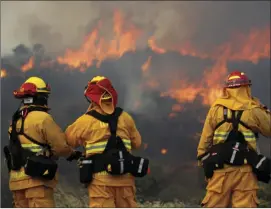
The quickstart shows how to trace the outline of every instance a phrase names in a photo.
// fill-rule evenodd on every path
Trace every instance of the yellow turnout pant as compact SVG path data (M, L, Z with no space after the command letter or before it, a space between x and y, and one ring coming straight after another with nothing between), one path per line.
M12 191L13 195L13 204L15 208L51 208L55 207L54 196L53 197L54 192L52 188L44 187L46 186L36 186L38 187L26 188L28 189L18 190Z
M91 185L88 187L89 195L89 207L94 208L116 208L114 207L121 208L136 208L137 204L135 198L135 188L132 186L105 186L95 185Z
M226 208L224 207L242 208L253 207L253 208L257 207L259 202L257 197L258 183L257 178L251 170L251 168L246 165L246 167L242 166L237 168L233 170L226 170L227 168L215 171L213 177L210 179L206 188L207 192L202 202L202 206L210 208L215 207L221 207Z

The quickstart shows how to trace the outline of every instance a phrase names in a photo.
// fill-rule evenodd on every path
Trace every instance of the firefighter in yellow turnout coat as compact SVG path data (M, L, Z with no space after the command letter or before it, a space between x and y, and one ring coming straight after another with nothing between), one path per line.
M134 177L128 173L121 176L113 176L104 171L93 174L93 181L88 185L89 197L89 207L136 207L137 205L135 199L135 184ZM67 128L66 133L68 144L73 147L83 146L85 148L87 157L103 152L106 146L110 133L108 124L104 123L89 115L85 114L80 117L71 125ZM107 78L98 76L91 80L85 90L85 95L91 103L87 111L94 110L104 115L112 114L115 110L117 102L117 93ZM141 136L137 129L133 119L127 112L123 111L118 120L117 129L117 135L121 137L124 144L127 150L130 151L133 149L139 148L141 144Z
M255 98L251 96L250 81L244 73L238 72L233 72L228 77L224 91L224 96L216 100L209 111L204 126L198 148L198 157L204 165L204 160L211 156L209 155L205 155L212 146L224 143L233 127L231 123L226 122L218 125L223 120L225 115L228 119L233 117L232 109L234 112L243 111L240 119L245 125L241 124L237 125L238 130L243 134L245 140L251 149L257 151L257 143L255 133L259 133L267 137L271 136L270 115L270 111L265 107ZM219 169L215 169L211 178L208 179L207 192L202 202L202 206L207 207L253 207L257 207L258 203L257 195L258 185L258 180L252 169L252 167L245 159L243 165L235 166L228 164L224 164L224 166ZM233 155L230 156L232 161L237 155ZM212 152L213 157L218 154L218 152ZM234 150L233 153L237 154Z
M74 152L67 144L65 135L60 128L55 122L50 114L46 111L50 110L47 105L48 94L50 93L50 88L41 78L35 77L31 77L22 85L20 89L14 92L14 96L18 99L23 99L23 105L20 109L21 113L26 116L23 123L21 118L16 122L16 128L18 133L21 129L23 124L23 134L17 135L23 149L30 151L33 153L38 153L42 151L43 147L35 143L28 139L29 136L38 143L49 145L50 149L45 152L51 152L51 154L56 157L63 156L69 156ZM31 207L55 207L53 191L57 183L57 175L51 180L46 180L35 178L25 174L25 170L23 166L18 170L10 170L10 176L9 187L13 194L14 207L22 207L26 208ZM9 135L12 131L11 127L9 129Z

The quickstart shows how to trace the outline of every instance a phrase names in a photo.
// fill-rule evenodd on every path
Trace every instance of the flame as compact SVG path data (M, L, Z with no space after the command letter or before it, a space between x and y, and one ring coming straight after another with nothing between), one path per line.
M148 71L151 63L152 56L149 56L146 62L142 65L141 70L142 68L143 73Z
M82 71L85 71L87 67L92 66L96 61L96 67L99 68L102 62L108 58L115 59L122 57L125 53L130 52L134 52L136 49L136 39L140 36L140 31L135 28L134 26L130 25L129 30L125 31L124 28L124 24L122 15L119 11L115 11L114 16L114 24L113 29L114 35L114 39L107 41L103 38L99 38L99 29L101 26L101 24L90 33L86 38L80 49L76 50L67 49L65 55L62 57L58 57L57 60L60 64L66 64L73 68L78 68Z
M157 46L156 44L156 40L155 37L150 37L148 41L148 44L152 51L156 52L157 53L162 54L166 53L166 50Z
M174 104L172 107L172 111L176 112L180 112L184 109L183 108L180 104Z
M158 54L164 54L169 51L177 52L184 56L190 56L202 59L209 59L213 61L213 65L203 70L203 75L201 80L197 82L192 82L184 77L176 82L172 82L176 79L174 76L170 85L166 90L161 90L160 96L173 98L179 103L193 102L200 95L203 105L211 105L216 99L222 95L222 87L224 79L228 72L227 65L229 61L248 61L257 64L261 58L270 58L270 26L262 28L254 28L246 34L235 34L226 42L204 52L194 45L190 40L186 40L181 43L177 43L173 46L162 44L154 35L148 38L148 45L151 50ZM120 11L115 11L114 13L112 30L113 38L109 40L101 36L101 30L103 26L101 20L97 25L85 38L79 49L67 49L64 55L57 57L56 61L60 64L66 65L67 69L74 68L78 69L83 72L89 67L95 65L98 69L104 60L111 59L119 59L126 53L136 51L136 43L141 34L140 30L124 21L124 17ZM154 60L152 56L148 56L147 60L141 67L144 82L143 86L149 89L156 90L166 82L162 82L157 77L149 75L150 67ZM32 68L34 64L34 59L32 56L27 63L20 68L25 72ZM172 111L169 115L170 119L176 117L176 112L182 111L182 107L176 104L172 107ZM46 67L48 63L39 64ZM1 77L5 76L1 69ZM140 107L136 102L135 108Z
M167 155L168 150L164 148L162 149L161 150L161 154L165 155L166 153Z
M31 57L30 58L27 63L22 66L21 69L24 73L25 72L33 68L34 62L34 57L33 56Z
M177 114L173 112L169 114L168 117L170 118L174 118L178 115Z
M187 42L182 45L183 46L178 47L178 50L175 51L178 51L181 55L185 56L189 56L196 57L203 59L210 58L210 57L211 56L206 53L204 53L196 49L197 48L193 46L190 42Z
M1 69L1 78L3 78L7 76L7 71L5 69Z
M262 58L270 58L270 28L265 28L263 29L253 29L247 36L240 34L235 37L228 42L219 46L215 49L213 53L205 55L197 51L192 52L191 47L184 51L184 49L180 49L180 51L183 55L187 55L196 56L200 58L211 58L215 61L213 66L204 70L204 75L202 80L198 83L188 83L183 80L178 82L184 84L178 87L174 86L168 90L161 93L162 98L166 96L176 99L179 103L186 102L193 102L198 95L202 97L204 105L211 105L216 99L222 95L222 89L223 85L222 82L226 76L228 72L227 65L228 61L249 61L255 64Z
M197 57L202 59L211 58L211 55L202 52L197 49L188 41L173 47L169 47L168 49L163 48L157 44L156 40L154 37L150 37L148 41L148 44L152 51L153 51L159 54L163 54L167 52L168 51L173 51L178 52L182 55L184 56L188 56Z
M177 116L177 112L180 112L184 110L184 108L179 104L174 104L172 107L172 111L169 115L169 118L173 118Z
M255 28L251 29L250 33L247 35L241 34L237 34L233 39L231 43L227 43L222 46L222 48L230 48L232 53L228 56L229 61L230 60L237 61L249 61L255 64L257 64L259 60L265 58L270 59L270 27L267 27L260 30Z
M165 92L163 92L159 95L162 97L170 97L175 99L179 102L181 103L188 102L192 102L200 92L201 91L201 87L198 87L194 84L189 84L183 81L180 83L182 83L181 87L177 88L173 88Z

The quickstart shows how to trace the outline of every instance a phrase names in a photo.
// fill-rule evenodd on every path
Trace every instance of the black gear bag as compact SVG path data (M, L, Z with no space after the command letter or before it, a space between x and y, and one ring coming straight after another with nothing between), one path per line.
M98 172L105 171L111 175L116 176L123 175L127 173L131 173L134 177L142 177L146 175L148 170L149 160L145 158L137 157L134 156L128 152L121 138L116 135L118 119L121 114L123 110L121 108L117 107L112 115L103 115L93 110L87 113L97 119L109 125L111 135L104 150L102 154L96 154L87 158L81 160L80 166L80 183L90 183L92 180L92 175Z
M9 144L4 147L5 161L6 159L8 169L10 170L19 171L24 166L25 174L30 176L34 178L38 178L46 180L52 180L55 176L57 169L57 164L49 155L49 157L44 154L47 149L50 153L50 146L46 144L42 144L24 133L24 122L26 117L29 112L34 111L46 111L46 108L38 107L30 107L19 110L15 112L12 118L12 129L10 135ZM43 148L44 153L36 153L29 150L23 148L20 141L18 137L20 135L24 136L33 143L39 145ZM22 120L22 125L19 132L17 132L16 127L17 121L21 118Z
M232 118L230 119L227 118L227 109L228 108L224 107L224 120L217 124L216 129L224 123L226 122L231 123L233 127L224 143L220 143L212 146L208 152L198 157L198 160L201 160L205 172L205 176L208 178L212 177L214 170L223 168L225 164L236 166L240 166L246 164L251 165L253 170L259 181L266 183L268 183L270 179L271 168L271 164L270 159L258 153L253 149L249 145L245 139L244 134L237 129L239 124L250 130L252 129L244 123L244 122L240 120L242 115L243 111L238 111L236 116L234 111L232 109ZM257 133L254 133L255 137L259 137Z

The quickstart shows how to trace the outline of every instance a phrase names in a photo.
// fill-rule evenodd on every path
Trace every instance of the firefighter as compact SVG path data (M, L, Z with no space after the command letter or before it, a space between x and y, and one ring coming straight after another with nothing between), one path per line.
M197 151L198 160L204 168L207 181L206 194L202 202L202 207L239 207L243 208L250 207L257 207L259 202L257 196L258 184L258 180L267 183L270 179L270 160L259 153L257 146L257 137L258 133L267 137L271 137L270 118L270 112L265 106L261 104L257 98L251 96L251 82L244 72L235 71L228 75L222 97L217 99L209 110L203 129Z
M138 207L135 198L135 181L133 176L129 173L119 176L111 175L107 172L103 170L93 174L93 179L88 183L89 203L89 207L127 207ZM105 150L107 142L109 141L110 134L109 124L98 120L94 117L88 114L85 114L80 117L71 125L67 127L66 133L68 144L74 148L82 145L85 149L85 153L86 157L97 156ZM84 92L85 96L90 103L87 113L94 111L103 116L107 116L113 114L117 107L118 96L116 91L107 77L95 76L87 85ZM139 148L141 145L141 136L132 117L127 112L123 111L119 117L118 120L116 132L117 136L121 137L125 146L128 151ZM90 173L82 174L81 175L91 178L92 174ZM108 171L111 171L111 165L109 163ZM99 164L94 162L95 165ZM114 170L113 165L112 170Z
M14 91L15 98L22 100L22 104L13 116L12 123L9 129L9 145L4 148L10 176L9 183L9 187L13 194L13 203L14 207L21 207L25 208L32 207L42 207L46 208L55 207L53 191L57 183L57 165L55 161L61 156L72 156L76 154L67 144L65 134L56 123L50 114L48 113L49 109L47 103L50 92L50 87L40 77L31 77L23 83L19 89ZM47 166L42 163L48 163Z

